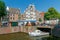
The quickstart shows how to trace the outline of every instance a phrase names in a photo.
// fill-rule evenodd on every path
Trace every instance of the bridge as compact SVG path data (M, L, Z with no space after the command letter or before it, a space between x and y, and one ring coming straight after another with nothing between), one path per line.
M38 29L45 32L50 32L48 33L52 34L52 28L53 30L54 26L37 26L37 30Z

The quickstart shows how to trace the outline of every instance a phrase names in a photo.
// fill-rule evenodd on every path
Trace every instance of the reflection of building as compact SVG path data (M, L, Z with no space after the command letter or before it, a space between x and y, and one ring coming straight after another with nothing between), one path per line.
M44 12L40 12L36 10L34 5L31 4L27 7L29 8L25 8L27 9L23 12L25 13L21 15L21 20L23 20L30 21L28 20L33 21L39 21L39 19L40 17L43 21L44 17Z

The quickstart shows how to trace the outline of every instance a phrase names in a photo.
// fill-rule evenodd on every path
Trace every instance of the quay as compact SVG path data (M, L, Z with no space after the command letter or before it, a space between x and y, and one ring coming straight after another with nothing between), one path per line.
M10 27L0 27L0 34L12 33L15 32L27 32L25 33L31 32L37 29L43 31L47 31L51 33L52 33L52 31L53 27L47 26L22 26L12 27L8 26Z

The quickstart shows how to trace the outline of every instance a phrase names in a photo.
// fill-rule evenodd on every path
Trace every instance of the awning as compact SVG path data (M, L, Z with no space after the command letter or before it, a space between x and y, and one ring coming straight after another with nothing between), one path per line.
M18 26L18 22L11 22L11 26Z
M21 20L18 22L36 22L36 20Z

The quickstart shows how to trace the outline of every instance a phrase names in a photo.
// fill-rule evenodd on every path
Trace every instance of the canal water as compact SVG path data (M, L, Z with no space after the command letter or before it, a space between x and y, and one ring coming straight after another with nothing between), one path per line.
M31 37L31 36L29 37L33 40L47 40L47 38L44 38L49 36L39 36Z
M29 37L33 40L60 40L60 37L50 36L45 36L47 37L38 36L40 37L36 36L38 37Z

